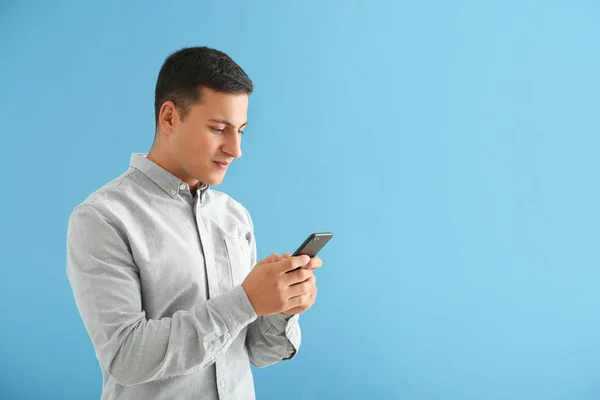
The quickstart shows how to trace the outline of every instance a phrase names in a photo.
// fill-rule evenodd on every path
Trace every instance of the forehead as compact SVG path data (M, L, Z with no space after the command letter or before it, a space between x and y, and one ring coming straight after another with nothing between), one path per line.
M236 125L240 125L246 122L248 105L248 95L244 93L240 94L236 94L217 92L211 89L203 88L201 94L199 103L191 107L190 111L198 117L205 119L218 118L225 119Z

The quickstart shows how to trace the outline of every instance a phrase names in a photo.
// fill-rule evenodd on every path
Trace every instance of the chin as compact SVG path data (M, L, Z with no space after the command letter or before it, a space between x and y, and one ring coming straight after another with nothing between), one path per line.
M224 179L224 174L216 174L209 176L204 179L199 179L203 182L211 186L217 186L221 184Z
M211 186L217 186L221 184L226 174L227 170L222 170L215 167L213 168L204 168L200 167L190 171L189 175L193 177L201 182L205 183Z

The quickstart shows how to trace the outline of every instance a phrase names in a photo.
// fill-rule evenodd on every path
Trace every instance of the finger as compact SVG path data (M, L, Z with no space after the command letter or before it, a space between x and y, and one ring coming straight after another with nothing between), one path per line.
M321 267L322 265L322 261L319 257L315 256L316 257L311 258L311 260L305 268L311 270L315 270Z
M303 307L310 304L310 293L306 293L301 295L290 298L286 304L286 309L291 309L299 307Z
M283 260L279 262L277 267L279 274L284 274L289 271L291 271L297 268L301 268L310 262L310 257L306 255L299 255L301 256L292 257Z
M286 259L292 257L292 254L288 252L285 252L283 255L283 259Z
M291 298L302 295L307 294L310 296L312 292L314 289L314 283L311 279L307 280L307 281L290 286L289 290L287 291L287 295Z
M286 273L284 277L284 284L290 286L306 281L312 277L314 277L313 271L303 268L299 269Z
M298 314L303 312L307 310L313 306L316 301L316 297L318 289L316 285L312 291L303 295L296 297L300 297L300 305L290 309L285 312L293 314ZM303 300L302 297L306 297Z

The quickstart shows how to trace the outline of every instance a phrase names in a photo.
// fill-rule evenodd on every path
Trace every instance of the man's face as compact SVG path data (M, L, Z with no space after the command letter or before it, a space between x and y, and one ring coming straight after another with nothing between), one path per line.
M200 103L190 107L183 121L179 117L173 118L173 124L169 142L174 163L178 166L178 174L181 179L189 183L194 184L198 181L214 186L219 185L222 181L229 165L234 159L241 157L241 133L247 122L248 94L234 94L222 93L203 87Z

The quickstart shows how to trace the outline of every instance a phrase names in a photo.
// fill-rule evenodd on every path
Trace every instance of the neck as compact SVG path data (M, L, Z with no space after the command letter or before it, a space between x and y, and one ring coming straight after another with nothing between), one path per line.
M153 145L148 153L147 158L156 164L188 184L193 195L195 195L197 188L203 185L199 180L191 177L186 173L170 155L155 144Z

